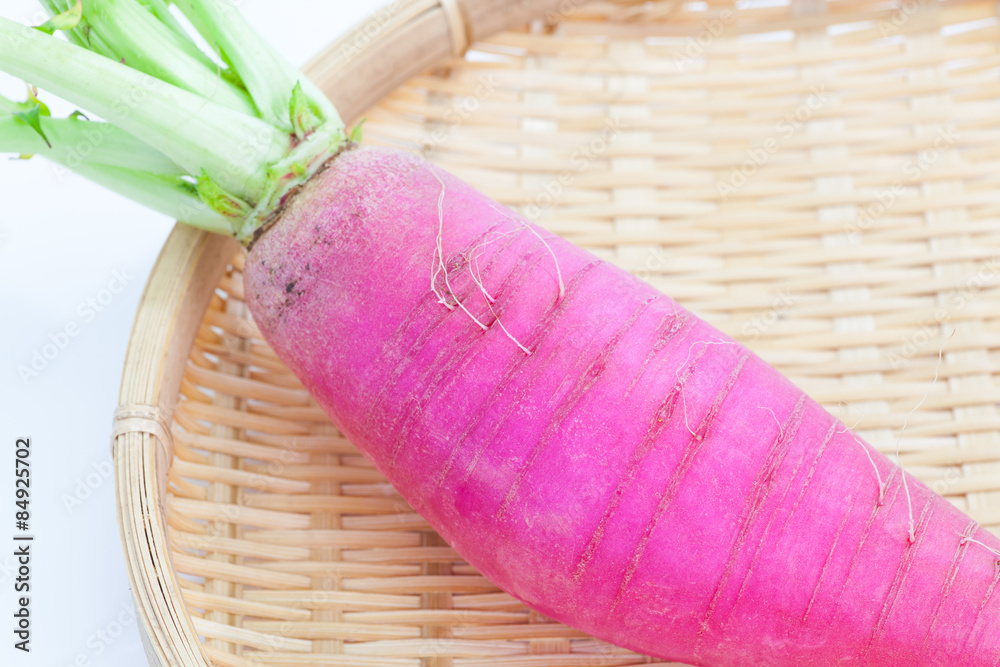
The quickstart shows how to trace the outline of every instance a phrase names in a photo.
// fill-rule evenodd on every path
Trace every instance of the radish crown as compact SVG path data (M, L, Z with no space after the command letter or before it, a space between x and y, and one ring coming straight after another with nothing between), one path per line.
M208 46L204 51L163 0L41 0L52 19L34 29L0 17L0 69L30 82L27 102L14 102L0 97L0 152L42 155L128 197L189 224L215 232L230 234L246 245L285 198L342 148L359 138L357 128L349 137L335 108L301 72L282 57L253 30L229 0L172 0ZM36 85L104 119L91 121L81 112L55 119L38 99Z

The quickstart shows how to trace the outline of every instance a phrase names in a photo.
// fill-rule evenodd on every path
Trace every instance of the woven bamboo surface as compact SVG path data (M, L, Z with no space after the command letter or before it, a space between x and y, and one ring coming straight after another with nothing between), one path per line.
M898 438L902 464L991 530L1000 527L1000 386L1000 217L1000 31L994 2L748 2L599 3L475 44L470 53L400 87L367 113L366 141L415 149L525 215L649 281L760 354L875 445L893 453ZM505 667L665 664L609 646L547 620L499 591L447 547L333 426L260 338L243 305L241 254L236 256L211 301L190 354L172 427L174 451L165 502L168 543L195 629L214 665Z

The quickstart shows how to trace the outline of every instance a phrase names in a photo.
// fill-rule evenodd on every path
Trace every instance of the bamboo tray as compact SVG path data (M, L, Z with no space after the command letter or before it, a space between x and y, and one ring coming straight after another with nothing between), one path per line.
M902 464L990 529L1000 528L1000 279L1000 34L996 3L980 1L759 0L580 4L570 0L506 2L499 0L394 1L318 57L308 70L350 119L367 116L366 141L414 149L550 229L643 277L749 346L882 450L893 452L907 413L927 394L899 443ZM243 305L242 255L233 241L178 226L167 241L144 293L128 351L114 433L119 522L147 655L154 666L342 665L378 667L535 667L660 664L551 622L494 588L441 541L334 428L260 338ZM932 384L941 344L951 330L937 382Z

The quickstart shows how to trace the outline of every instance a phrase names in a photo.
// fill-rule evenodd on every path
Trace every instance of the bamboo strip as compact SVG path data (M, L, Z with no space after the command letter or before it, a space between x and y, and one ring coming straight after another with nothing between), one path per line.
M202 591L184 590L183 595L188 607L207 609L216 609L243 616L280 619L286 621L307 621L312 617L308 610L292 607L279 606L232 597L206 593Z

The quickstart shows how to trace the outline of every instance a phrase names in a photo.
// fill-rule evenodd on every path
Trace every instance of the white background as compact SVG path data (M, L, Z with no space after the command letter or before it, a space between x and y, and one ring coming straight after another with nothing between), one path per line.
M133 666L147 663L137 633L116 523L109 443L111 416L117 401L124 353L137 304L150 270L173 222L37 158L25 161L0 157L0 526L0 665L42 667ZM320 49L384 3L379 0L244 0L238 4L251 23L294 64L301 65ZM31 533L35 534L31 575L32 642L30 655L13 649L14 576L14 445L17 437L31 437L32 461ZM31 25L45 20L40 7L34 0L1 0L0 16ZM31 367L33 355L53 340L66 344L37 375L22 379L17 367ZM23 101L24 84L0 74L0 94ZM75 323L80 333L67 340L57 334ZM75 107L51 104L54 115L64 115ZM120 293L105 292L117 272L128 282L110 284ZM88 299L104 300L100 313L86 304Z

